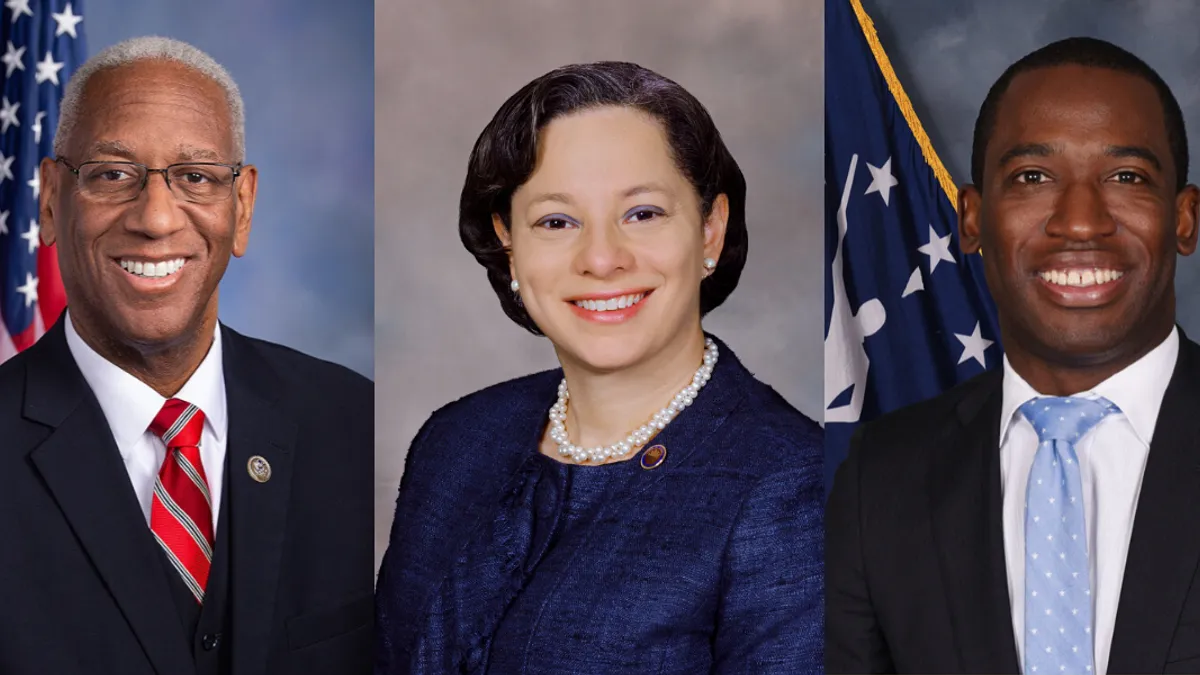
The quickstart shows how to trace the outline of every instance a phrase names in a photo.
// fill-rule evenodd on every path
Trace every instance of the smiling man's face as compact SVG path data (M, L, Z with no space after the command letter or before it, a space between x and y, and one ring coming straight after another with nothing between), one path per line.
M243 168L228 190L228 196L211 203L195 203L186 199L178 182L210 180L204 175L179 176L170 189L161 174L149 174L144 189L132 200L114 203L80 191L80 179L65 163L43 162L42 228L46 241L57 244L61 271L72 317L82 336L143 349L167 348L193 337L205 325L216 321L217 288L232 255L241 256L247 246L256 180L253 167ZM194 70L171 61L145 60L96 73L83 91L81 116L66 144L63 160L74 167L94 161L135 162L157 169L181 162L237 163L229 104L220 85ZM112 184L130 178L124 172L108 168L91 178Z
M1162 105L1154 86L1136 75L1105 68L1065 65L1035 69L1016 76L1000 101L985 155L982 185L966 188L961 203L961 234L968 254L982 246L986 280L998 307L1006 351L1029 354L1046 363L1077 367L1133 359L1157 345L1173 327L1175 314L1174 279L1177 254L1188 255L1196 248L1196 187L1178 190Z

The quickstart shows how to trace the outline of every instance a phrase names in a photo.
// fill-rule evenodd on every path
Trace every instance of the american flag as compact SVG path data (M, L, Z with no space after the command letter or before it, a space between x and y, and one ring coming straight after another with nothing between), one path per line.
M995 307L985 285L980 257L961 254L957 231L957 189L934 150L894 72L860 0L827 0L825 20L826 304L825 377L826 480L828 486L857 426L878 416L931 397L1002 362Z
M1 57L5 75L0 114L0 315L0 362L33 344L58 318L67 304L54 248L41 246L38 227L39 163L43 157L50 156L65 82L86 57L82 18L82 0L5 0L0 19L5 54Z

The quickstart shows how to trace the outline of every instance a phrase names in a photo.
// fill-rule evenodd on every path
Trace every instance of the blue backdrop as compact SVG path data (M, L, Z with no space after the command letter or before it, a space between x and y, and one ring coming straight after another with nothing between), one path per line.
M221 289L220 318L239 332L281 343L373 376L373 276L373 136L373 3L368 0L321 2L314 0L212 0L202 3L162 2L158 0L94 0L84 5L82 24L90 55L123 39L143 35L161 35L183 40L203 49L229 70L240 87L246 106L247 161L260 168L259 191L248 253L231 263Z

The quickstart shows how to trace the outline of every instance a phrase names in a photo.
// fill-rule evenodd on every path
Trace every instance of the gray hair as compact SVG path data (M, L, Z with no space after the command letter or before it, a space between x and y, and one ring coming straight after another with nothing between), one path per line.
M149 36L129 39L107 48L87 60L70 78L65 87L53 149L56 155L62 156L67 138L73 130L81 113L81 99L87 83L96 73L144 60L166 60L181 64L212 80L222 88L230 109L236 163L244 161L245 145L245 133L244 104L237 85L227 71L205 52L187 43L165 37Z

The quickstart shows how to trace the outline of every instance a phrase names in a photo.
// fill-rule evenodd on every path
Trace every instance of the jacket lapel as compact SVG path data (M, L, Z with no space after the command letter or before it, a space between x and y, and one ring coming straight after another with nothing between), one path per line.
M957 407L959 425L935 445L929 481L934 542L940 557L941 572L946 582L947 597L963 672L1019 673L1008 590L1002 526L1002 503L998 445L1002 373L997 371L986 375L979 387L967 393Z
M1200 560L1200 482L1200 381L1200 347L1181 336L1179 359L1163 400L1143 477L1123 579L1108 667L1108 673L1162 672L1183 604Z
M263 673L272 641L279 574L286 531L295 441L297 430L295 422L276 406L280 386L277 377L253 353L253 347L248 340L223 326L224 369L229 415L226 486L229 494L231 608L236 635L232 643L234 673ZM251 477L250 462L255 456L269 463L270 475L264 483Z
M688 471L702 465L713 449L714 437L746 397L753 382L753 376L725 343L712 335L705 334L715 341L721 353L709 381L700 396L647 444L646 448L661 446L667 449L667 455L661 466L651 471L641 470L623 472L625 480L610 487L612 494L606 499L604 508L596 517L601 520L608 513L619 512L624 502L637 497L678 471ZM639 464L642 452L638 451L628 462L632 465Z
M35 347L28 364L23 415L28 419L51 428L50 436L31 453L31 459L50 490L84 550L116 602L156 671L165 675L186 674L194 671L190 648L182 631L158 552L133 491L105 417L70 355L61 321Z

